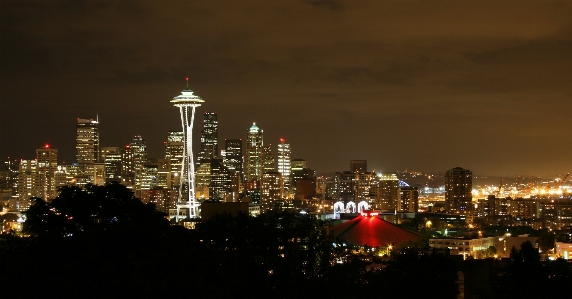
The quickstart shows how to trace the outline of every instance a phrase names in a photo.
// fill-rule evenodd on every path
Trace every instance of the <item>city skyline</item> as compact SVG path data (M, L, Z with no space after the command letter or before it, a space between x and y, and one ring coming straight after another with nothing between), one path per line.
M570 172L572 135L570 128L572 55L569 50L572 43L572 4L559 2L528 3L464 2L353 3L348 1L254 2L221 6L210 3L72 3L48 1L2 3L0 9L3 41L0 89L4 103L0 118L0 158L31 159L36 149L48 143L58 150L59 162L75 163L74 124L77 118L99 118L102 147L124 147L135 135L145 138L150 157L162 157L168 131L177 131L181 122L169 103L172 94L184 88L185 77L190 77L189 88L210 101L196 112L216 111L219 119L218 139L245 139L244 132L253 121L265 130L265 139L274 146L281 137L293 145L292 158L305 158L309 167L320 172L347 170L347 160L366 159L371 169L386 172L407 169L440 174L455 166L471 169L475 175L560 175Z

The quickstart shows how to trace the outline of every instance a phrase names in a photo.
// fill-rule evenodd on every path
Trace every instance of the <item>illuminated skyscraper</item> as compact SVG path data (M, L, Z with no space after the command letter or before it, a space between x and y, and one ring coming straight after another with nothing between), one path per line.
M128 186L133 186L135 183L135 179L133 157L133 151L128 144L121 152L121 184Z
M101 147L101 159L105 166L105 181L108 182L116 181L117 182L121 182L121 161L122 156L119 147Z
M43 148L36 149L37 170L39 174L41 189L41 197L45 200L51 199L55 198L56 192L56 187L55 174L57 170L57 162L58 150L50 148L50 146L46 144Z
M38 160L21 160L19 164L18 181L17 189L18 195L18 201L11 205L13 210L16 210L21 212L26 211L30 207L32 202L29 198L34 197L42 197L43 190L41 181L41 175L38 171Z
M183 90L181 94L171 100L174 106L180 108L180 113L183 131L184 141L184 159L180 173L180 177L184 177L180 185L179 192L179 199L177 205L176 220L178 223L181 209L188 209L187 217L194 218L198 216L197 210L198 206L195 194L195 174L192 147L192 134L195 111L204 101L198 96L194 95L192 91L188 87L188 77L187 79L187 89ZM186 196L183 198L183 185L186 185Z
M397 211L402 212L417 213L419 208L418 199L418 191L417 187L403 186L399 188L397 204Z
M291 153L290 144L285 143L285 139L281 138L278 145L277 170L281 173L285 183L285 189L289 183L290 176L291 170Z
M133 154L133 167L135 183L135 190L140 190L143 182L143 176L145 166L147 163L147 152L145 140L140 136L135 136L130 143L130 147Z
M242 139L229 139L225 141L225 148L223 160L224 164L229 170L237 173L238 174L242 175L243 169L243 162L242 143Z
M272 145L270 144L267 146L262 146L262 174L269 172L275 172L276 170L276 165L274 152L272 150Z
M307 168L307 165L305 159L291 159L291 168L290 179L292 190L293 191L289 193L294 193L295 199L309 199L316 196L316 183L315 174L313 170Z
M472 171L460 167L456 167L447 171L445 175L445 207L447 212L458 213L464 213L471 207L472 195Z
M281 182L282 180L280 172L265 172L262 177L260 189L260 198L261 212L265 212L271 210L283 199L282 194Z
M168 163L169 173L167 177L167 187L170 189L176 186L180 186L180 176L179 172L181 171L182 165L184 158L184 136L182 131L169 131L167 138L167 142L165 142L165 158Z
M99 124L98 120L86 119L79 119L78 117L76 128L76 157L79 169L83 172L91 172L95 163L100 161L100 143Z
M209 188L209 199L211 200L223 202L231 191L231 176L229 171L227 167L223 163L223 159L210 159L210 180L208 190Z
M204 115L203 129L201 132L201 146L197 161L197 165L198 164L209 161L208 160L218 157L218 118L216 112L205 112Z
M389 212L393 212L397 208L397 204L399 196L399 180L396 174L385 173L378 176L379 182L378 187L376 191L376 202L374 208L382 211Z
M256 126L256 123L254 123L247 131L246 145L245 170L245 180L248 181L260 180L263 172L263 159L262 154L263 148L263 130Z
M240 192L242 188L243 174L243 152L242 139L229 139L225 141L225 149L223 153L223 164L226 166L230 173L231 181L231 190L236 196Z

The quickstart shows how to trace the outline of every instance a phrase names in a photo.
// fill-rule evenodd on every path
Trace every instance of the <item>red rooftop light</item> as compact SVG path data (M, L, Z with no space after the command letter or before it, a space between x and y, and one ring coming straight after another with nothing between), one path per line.
M378 216L379 214L379 212L370 210L365 210L361 212L361 216L365 217L369 217Z

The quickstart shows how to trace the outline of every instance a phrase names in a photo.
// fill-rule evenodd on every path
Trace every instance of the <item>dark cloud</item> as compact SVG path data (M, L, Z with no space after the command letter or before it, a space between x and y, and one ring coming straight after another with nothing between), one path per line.
M340 1L330 0L309 0L304 2L315 6L322 7L326 7L333 10L337 10L342 8L343 6L341 2Z
M569 172L570 165L562 162L572 142L569 120L572 68L572 4L565 2L460 1L450 2L405 1L317 1L261 1L239 2L184 1L1 1L0 6L0 66L0 87L2 98L0 154L32 158L36 147L50 141L68 161L73 159L74 119L101 117L102 143L106 146L123 146L137 133L146 138L153 157L161 156L166 131L179 129L179 115L168 101L184 88L184 78L189 76L192 89L207 101L199 111L218 111L221 138L242 138L253 120L263 127L268 144L283 136L292 143L294 156L307 159L310 166L320 171L345 170L350 159L364 158L377 170L414 169L439 172L456 165L474 169L476 173L536 174Z

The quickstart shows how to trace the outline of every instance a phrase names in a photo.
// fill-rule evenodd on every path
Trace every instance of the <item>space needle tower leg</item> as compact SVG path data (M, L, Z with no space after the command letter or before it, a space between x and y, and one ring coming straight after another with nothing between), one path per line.
M188 77L187 80L187 89L183 90L181 95L176 97L171 100L175 107L180 107L180 112L184 139L183 160L180 177L185 179L180 184L176 215L176 222L179 222L180 208L188 208L189 212L188 217L193 218L198 217L198 208L199 204L196 200L195 187L195 171L192 147L192 135L194 118L196 107L199 107L204 101L193 93L188 87ZM187 197L183 200L183 190L182 186L185 181L187 185Z

